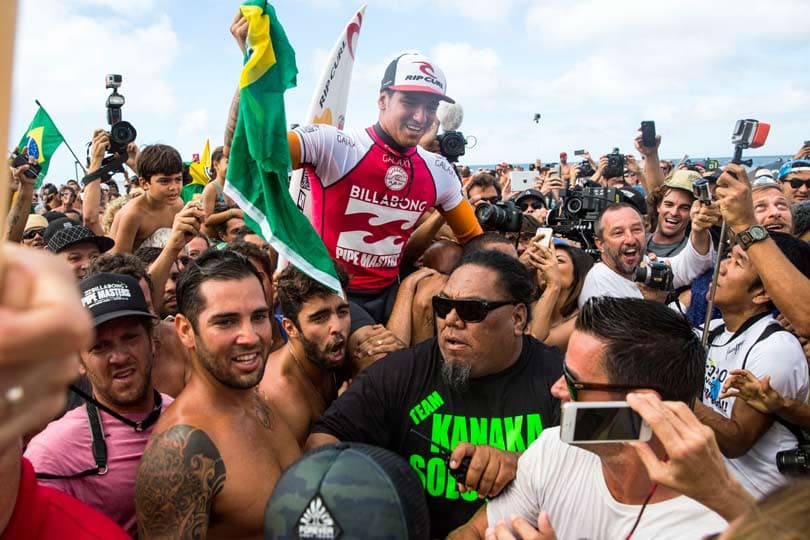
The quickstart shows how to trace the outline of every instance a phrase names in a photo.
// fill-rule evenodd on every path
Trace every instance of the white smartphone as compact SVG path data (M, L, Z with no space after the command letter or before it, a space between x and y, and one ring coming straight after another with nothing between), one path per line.
M511 192L519 192L528 189L535 189L535 179L538 175L537 171L513 171L510 173L511 185Z
M635 441L648 441L651 437L652 431L649 425L624 401L609 401L605 402L570 402L562 404L562 413L560 437L563 442L572 443L609 443Z
M543 234L544 236L539 243L541 245L547 249L550 249L551 244L553 235L553 229L546 227L537 228L535 236Z

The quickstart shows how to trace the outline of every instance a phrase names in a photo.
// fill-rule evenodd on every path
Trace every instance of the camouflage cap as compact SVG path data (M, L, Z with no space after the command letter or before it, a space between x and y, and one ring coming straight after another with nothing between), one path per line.
M265 510L264 539L319 539L324 540L341 538L388 539L425 539L429 537L430 523L423 489L413 469L399 456L382 448L356 443L339 443L319 448L300 458L285 471L276 485Z

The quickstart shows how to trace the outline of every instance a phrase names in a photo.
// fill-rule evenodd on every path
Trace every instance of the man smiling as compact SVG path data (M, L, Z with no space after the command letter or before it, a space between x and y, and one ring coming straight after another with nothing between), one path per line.
M669 181L661 188L662 201L656 206L657 217L654 232L647 237L647 251L654 253L660 257L672 257L681 252L688 242L686 232L690 222L690 212L694 199L692 185L695 180L701 177L693 171L677 171Z

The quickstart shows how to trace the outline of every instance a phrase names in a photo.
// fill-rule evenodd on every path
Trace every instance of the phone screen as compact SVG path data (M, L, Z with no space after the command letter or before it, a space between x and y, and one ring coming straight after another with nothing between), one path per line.
M574 431L574 441L598 441L621 440L639 440L642 420L638 413L628 407L617 407L615 408L581 408L576 411L576 419Z

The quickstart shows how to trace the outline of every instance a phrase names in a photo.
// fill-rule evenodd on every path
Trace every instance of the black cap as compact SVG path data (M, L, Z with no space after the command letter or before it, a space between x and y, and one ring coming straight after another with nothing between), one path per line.
M157 318L149 310L143 293L137 280L131 276L111 273L99 273L83 280L79 284L83 305L90 311L96 326L117 318L134 316L138 317Z
M314 450L291 465L282 475L274 489L265 511L264 534L265 539L376 539L429 539L430 521L422 487L413 469L399 456L385 449L357 443L338 443Z
M50 223L44 232L43 239L50 251L54 253L59 253L71 245L82 243L91 243L96 245L101 253L106 252L114 246L114 240L105 236L98 236L89 229L68 218L62 218Z

